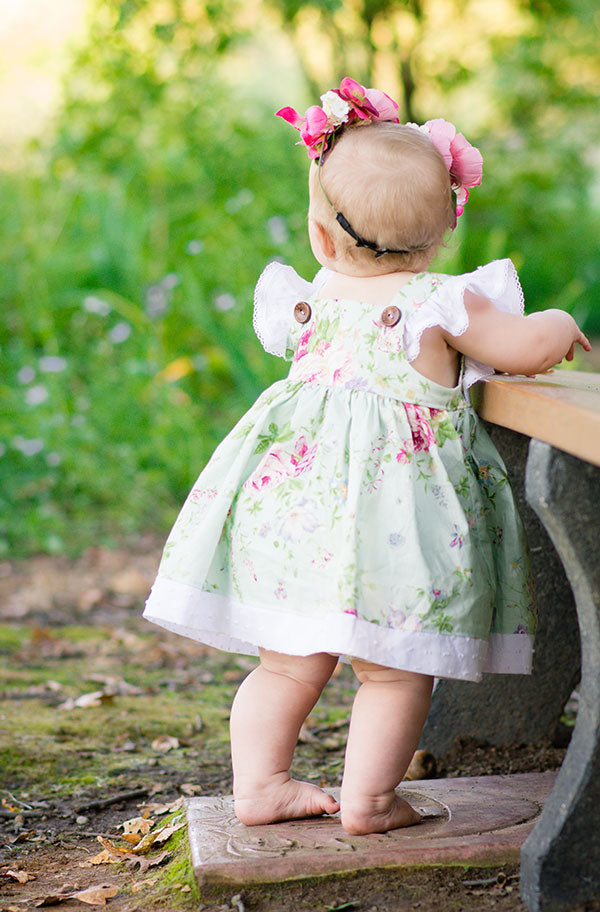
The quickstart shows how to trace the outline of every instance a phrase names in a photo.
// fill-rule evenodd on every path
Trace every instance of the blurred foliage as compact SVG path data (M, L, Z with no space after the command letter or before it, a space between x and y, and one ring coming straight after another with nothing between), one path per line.
M467 134L484 152L485 175L437 268L464 272L494 257L511 256L520 270L530 308L557 305L573 311L589 330L600 332L600 315L591 306L599 291L597 174L597 107L598 62L593 39L593 9L573 0L522 0L515 9L519 30L475 18L475 0L407 0L399 5L377 0L270 1L250 6L237 0L96 0L87 40L73 60L52 142L33 147L18 173L0 174L1 225L0 364L6 381L0 393L0 553L63 552L150 528L165 531L198 471L220 439L265 385L283 375L287 366L263 353L252 331L252 290L263 265L277 255L309 278L315 267L306 239L306 156L266 104L227 87L228 67L247 46L267 12L285 34L304 74L309 101L346 73L393 90L376 74L390 71L409 111L419 117L458 116L470 92L480 107L468 115L474 127ZM453 21L455 30L434 67L439 19ZM475 34L479 35L479 56L466 53Z

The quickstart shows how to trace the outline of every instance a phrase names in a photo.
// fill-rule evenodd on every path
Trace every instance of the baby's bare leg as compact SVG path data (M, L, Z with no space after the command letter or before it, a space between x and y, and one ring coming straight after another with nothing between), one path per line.
M233 702L230 721L235 807L237 818L247 826L336 812L340 806L332 797L313 785L291 779L289 770L301 726L318 699L337 663L337 658L324 653L301 657L260 650L261 664L242 683Z
M346 761L341 793L341 811L342 825L351 834L362 834L385 831L417 823L421 819L408 803L395 794L395 789L404 776L417 745L430 703L433 677L384 667L354 659L352 664L361 684L354 701L346 753Z

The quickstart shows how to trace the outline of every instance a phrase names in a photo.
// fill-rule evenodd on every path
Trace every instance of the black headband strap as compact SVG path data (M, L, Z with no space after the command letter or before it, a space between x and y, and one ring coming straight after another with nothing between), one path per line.
M382 248L381 250L376 243L365 240L357 234L343 214L340 212L336 212L336 220L345 232L346 231L356 242L356 246L371 249L375 254L375 259L385 254L407 254L417 249L426 249L422 248L402 249L402 250Z

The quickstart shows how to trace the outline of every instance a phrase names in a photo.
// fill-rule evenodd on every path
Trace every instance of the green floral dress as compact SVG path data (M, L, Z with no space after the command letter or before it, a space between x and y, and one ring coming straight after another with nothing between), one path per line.
M489 289L491 298L505 295L491 288L491 271L471 278L424 274L416 276L390 302L401 314L396 325L386 325L381 309L357 300L320 299L319 292L291 275L289 301L269 300L288 358L293 359L289 376L268 388L217 449L188 496L166 544L158 575L144 613L146 618L166 628L229 651L256 654L259 647L295 655L329 652L441 677L478 680L483 672L526 673L530 668L536 618L525 541L503 463L468 400L463 381L451 389L423 377L407 361L407 349L418 344L419 327L443 323L449 307L460 315L465 287ZM309 303L310 318L302 325L291 317L298 294ZM440 293L455 283L450 302L440 304Z

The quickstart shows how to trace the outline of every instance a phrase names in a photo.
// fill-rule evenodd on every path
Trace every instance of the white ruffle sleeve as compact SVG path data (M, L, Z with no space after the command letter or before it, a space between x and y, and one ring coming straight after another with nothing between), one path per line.
M489 300L501 311L522 316L524 309L524 298L516 270L511 260L507 258L478 267L475 271L461 275L446 277L427 300L407 318L404 333L404 348L409 362L415 360L420 351L420 340L424 330L438 325L454 336L460 336L468 328L469 320L464 301L464 292L468 290ZM466 356L463 377L463 388L465 392L477 381L495 373L493 367Z
M294 307L298 302L308 300L324 282L329 272L323 268L317 274L312 283L301 278L291 266L272 261L264 270L257 283L254 296L253 328L265 351L279 357L285 357L289 332L294 320Z

